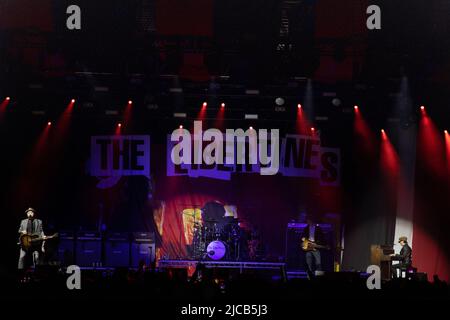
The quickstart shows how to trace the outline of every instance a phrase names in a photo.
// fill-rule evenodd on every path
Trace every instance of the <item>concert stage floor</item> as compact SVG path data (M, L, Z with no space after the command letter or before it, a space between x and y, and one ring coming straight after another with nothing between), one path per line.
M242 261L222 261L200 260L159 260L158 264L158 268L162 269L167 268L191 268L201 264L208 268L215 268L238 269L242 272L245 269L273 269L280 270L285 273L285 263L264 262Z

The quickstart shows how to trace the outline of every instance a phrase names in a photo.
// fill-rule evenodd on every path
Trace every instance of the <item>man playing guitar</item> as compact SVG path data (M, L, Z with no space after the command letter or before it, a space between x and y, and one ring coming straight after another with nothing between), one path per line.
M317 244L323 240L323 233L319 225L313 222L313 221L309 215L306 219L307 225L305 229L304 229L301 237L302 243L302 249L306 252L305 256L306 258L308 278L313 278L315 271L322 271L321 259L321 255L319 249L323 247Z
M33 259L33 264L34 266L39 263L40 253L45 251L44 246L46 237L43 231L42 221L39 219L35 219L35 210L32 208L28 208L25 212L27 218L22 220L18 231L21 238L21 245L18 263L18 269L21 270L25 269L28 254L31 254ZM39 237L42 241L36 242L36 245L33 245L26 249L23 245L22 237L27 237L25 236ZM42 244L38 243L42 242Z

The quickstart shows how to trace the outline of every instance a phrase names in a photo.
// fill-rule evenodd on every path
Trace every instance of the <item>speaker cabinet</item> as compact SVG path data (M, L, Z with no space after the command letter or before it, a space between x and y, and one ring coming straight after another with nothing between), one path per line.
M133 232L133 239L131 245L131 267L138 267L141 261L147 265L149 265L155 262L155 253L156 248L155 243L155 237L154 233L142 232Z
M110 267L130 267L130 244L129 237L128 233L112 233L107 236L104 247L105 255L105 266Z
M76 264L81 267L95 267L102 266L102 246L101 237L98 232L83 232L77 234L76 249Z
M57 258L61 265L66 266L73 265L75 262L75 237L73 233L71 232L60 232L59 235L59 242L57 252Z

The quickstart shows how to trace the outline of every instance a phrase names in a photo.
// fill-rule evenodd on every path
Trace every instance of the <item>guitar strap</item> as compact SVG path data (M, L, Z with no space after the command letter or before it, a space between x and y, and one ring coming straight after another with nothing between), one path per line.
M27 234L33 234L34 228L34 220L28 219L27 224Z

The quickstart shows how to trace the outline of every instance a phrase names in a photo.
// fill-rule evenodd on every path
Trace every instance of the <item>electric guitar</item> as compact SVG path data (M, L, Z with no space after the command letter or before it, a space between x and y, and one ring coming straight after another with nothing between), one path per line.
M328 250L330 249L329 246L324 245L320 245L308 239L304 239L303 241L302 239L301 247L303 251L315 251L318 249L324 249Z
M36 245L40 242L45 240L49 240L58 237L58 233L55 233L54 235L42 237L38 235L34 235L24 234L20 235L19 240L19 244L23 250L27 251L28 250L32 247Z

